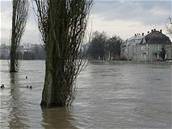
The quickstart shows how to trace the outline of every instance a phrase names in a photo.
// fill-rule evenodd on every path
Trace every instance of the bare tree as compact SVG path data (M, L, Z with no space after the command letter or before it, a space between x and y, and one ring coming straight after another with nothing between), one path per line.
M28 0L13 0L13 4L12 21L12 31L11 42L10 59L10 72L17 72L18 61L17 58L17 49L20 43L21 38L23 34L26 24L26 22L28 14L28 4L29 6Z
M37 12L39 28L42 35L43 41L45 43L46 55L46 65L45 78L44 87L43 91L42 96L41 106L45 107L60 106L65 106L70 105L74 98L75 84L75 80L81 69L83 63L81 59L78 58L80 53L79 54L80 47L83 41L84 36L91 5L92 5L92 0L34 0L36 4L37 8Z

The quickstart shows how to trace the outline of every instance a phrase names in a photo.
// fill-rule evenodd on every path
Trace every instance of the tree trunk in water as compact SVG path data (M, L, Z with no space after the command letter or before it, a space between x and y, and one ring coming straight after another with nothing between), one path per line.
M10 72L17 72L16 67L16 51L14 47L14 43L11 44L10 57Z
M42 33L43 40L45 44L46 54L46 64L44 88L43 87L41 106L44 107L60 107L70 105L73 100L74 96L75 86L74 87L75 80L79 72L82 65L82 59L78 59L79 55L79 49L81 45L86 27L87 19L87 15L89 11L92 0L45 0L44 2L39 0L35 0L37 6L38 12L38 20L40 32Z
M17 72L17 71L16 64L17 66L16 59L16 55L14 50L11 50L10 55L11 59L10 57L10 72Z
M11 42L10 57L10 72L17 72L16 67L15 61L16 59L16 47L14 47L18 44L15 42L16 36L15 32L16 26L16 15L17 11L16 13L17 7L17 3L16 5L15 1L13 1L13 5L12 20L12 31Z
M67 98L71 95L65 92L70 92L70 90L65 90L65 85L66 87L64 74L63 70L65 66L64 65L63 60L60 59L56 56L58 52L57 49L55 49L56 42L55 42L50 39L49 48L48 46L46 61L45 79L43 92L42 93L42 97L41 106L44 107L62 107L66 105Z
M65 87L65 82L63 77L62 79L63 73L60 72L63 67L64 67L62 63L61 64L59 60L59 64L56 65L59 66L59 70L56 71L53 67L53 61L51 59L47 59L46 62L45 80L45 81L44 84L44 88L42 93L42 97L41 106L44 107L61 107L66 105L66 101L67 97L63 87Z

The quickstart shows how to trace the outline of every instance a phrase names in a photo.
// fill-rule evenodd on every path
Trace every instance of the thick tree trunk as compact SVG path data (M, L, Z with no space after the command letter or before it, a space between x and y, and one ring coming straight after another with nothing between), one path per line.
M45 78L44 86L42 94L42 98L41 105L43 107L61 107L66 105L67 97L69 96L66 96L65 85L64 69L64 65L63 60L62 60L57 56L58 51L55 46L57 45L55 41L54 41L50 38L49 41L49 45L47 51L46 63Z
M51 60L50 58L46 60L46 66L45 79L44 86L42 94L42 98L41 105L43 107L61 107L66 105L67 96L65 95L66 93L64 92L66 92L64 88L65 86L65 82L63 77L63 73L61 73L64 66L63 65L59 60L59 63L56 65L60 68L57 70L56 71L54 67L53 69L53 60Z
M15 29L15 25L14 24L16 23L13 23L12 32L11 46L10 53L10 72L17 72L17 57L16 50L17 48L15 40L15 31L14 33ZM15 22L14 20L13 22Z
M51 95L51 91L52 87L51 89L53 83L52 80L53 80L52 75L50 68L49 64L48 66L49 62L50 61L46 60L46 68L45 75L44 86L42 94L42 98L41 105L43 107L47 107L52 105L51 102L52 104Z
M16 63L16 59L15 61L16 55L14 51L9 52L11 53L10 56L11 54L10 63L10 72L17 72Z
M47 52L46 65L46 71L45 76L44 89L43 89L41 105L43 107L58 107L65 106L66 104L66 100L65 91L63 91L64 88L62 87L65 87L63 82L65 78L64 79L64 74L63 72L64 66L61 59L62 59L62 54L59 53L62 51L59 47L63 48L62 47L62 39L65 38L66 38L64 34L65 28L63 25L63 21L60 20L62 20L64 16L63 12L65 8L66 7L63 7L62 0L59 5L56 4L59 2L52 1L50 10L49 11L49 27L50 27L48 35L47 47L46 52ZM60 7L59 12L59 14L55 14L58 13L53 9L59 8L55 6L58 6ZM59 21L57 22L55 22L56 18L59 17L60 15ZM60 6L61 4L61 8Z

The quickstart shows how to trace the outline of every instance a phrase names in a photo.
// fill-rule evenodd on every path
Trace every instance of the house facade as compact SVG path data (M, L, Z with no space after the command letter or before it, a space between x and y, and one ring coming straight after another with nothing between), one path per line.
M139 61L151 61L164 60L168 60L172 59L172 44L169 38L170 37L168 37L162 33L162 30L159 31L155 29L151 30L151 32L148 31L148 32L145 36L144 33L140 34L136 34L132 37L128 39L122 44L121 49L121 54L122 58L124 58L128 60Z

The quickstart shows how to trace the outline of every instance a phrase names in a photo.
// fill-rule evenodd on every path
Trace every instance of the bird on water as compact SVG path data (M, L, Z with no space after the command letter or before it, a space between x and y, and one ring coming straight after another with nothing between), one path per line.
M4 84L2 84L1 87L1 89L5 88Z

